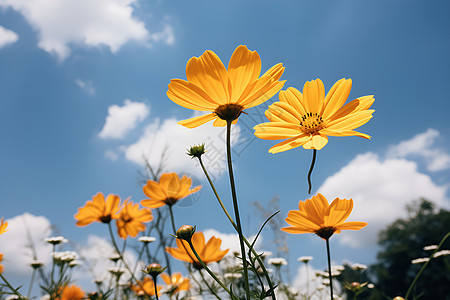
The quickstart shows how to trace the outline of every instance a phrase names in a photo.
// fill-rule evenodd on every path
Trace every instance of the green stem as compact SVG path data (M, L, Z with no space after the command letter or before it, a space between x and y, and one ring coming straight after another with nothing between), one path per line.
M143 291L145 293L146 297L150 297L149 296L146 292L141 282L138 280L137 279L131 269L128 265L119 249L115 240L111 225L111 223L108 223L108 227L112 243L115 250L119 255L122 262L130 274L132 278L140 287Z
M315 163L317 150L315 149L313 149L313 156L312 160L308 174L308 186L309 184L308 194L311 194L312 185L311 180L311 176Z
M330 292L331 300L333 300L333 288L332 281L331 264L330 248L329 245L329 238L327 239L326 240L327 253L328 265L328 269L330 285Z
M231 129L232 121L227 120L227 138L226 142L228 167L231 189L232 193L233 205L235 214L237 229L239 237L243 267L243 272L245 285L246 297L247 300L250 300L249 282L248 275L246 255L241 224L240 220L238 204L235 185L232 165L231 152Z
M30 282L29 288L27 294L27 298L30 299L32 289L32 285L33 286L36 273L36 268L33 267L33 270Z
M408 297L412 291L412 290L418 279L424 270L432 259L434 255L441 247L445 241L450 235L450 232L448 232L443 238L436 249L434 250L429 259L424 265L414 279L409 288L405 296L405 300L408 300Z
M198 157L200 165L215 195L215 196L219 203L223 211L232 225L234 227L236 231L238 230L236 224L227 210L222 201L205 167L201 158L202 157ZM253 248L248 240L243 236L244 241L249 248L251 248L252 252L255 256L259 264L259 265L262 269L267 282L271 291L271 294L272 300L276 300L274 289L275 289L268 273L261 258Z
M197 259L201 265L209 274L234 300L235 298L230 291L217 277L207 266L200 257L196 251L193 245L191 240L189 240L187 241L190 247Z
M202 278L203 281L210 291L217 299L221 300L221 299L209 284L206 280L202 272L201 271L200 269L199 272L199 273Z
M14 289L11 285L1 273L0 272L0 276L5 283L13 293L19 297L19 299L23 299L23 296L16 290L18 289Z
M173 233L176 237L176 230L177 232L176 228L174 218L172 207L172 205L168 205L171 219L172 229L173 229Z
M155 295L157 300L159 300L157 286L157 278L156 276L152 276L152 277L154 284Z

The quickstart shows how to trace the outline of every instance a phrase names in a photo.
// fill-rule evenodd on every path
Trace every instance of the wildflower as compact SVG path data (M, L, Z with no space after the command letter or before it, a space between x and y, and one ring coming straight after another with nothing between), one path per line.
M136 295L141 296L145 295L154 296L155 294L155 288L154 281L149 277L145 277L142 282L139 282L139 284L133 285L132 284L131 288L135 293ZM162 287L158 285L157 286L158 295Z
M182 225L176 232L176 237L179 239L181 239L189 242L195 232L196 228L190 225Z
M432 256L435 258L442 256L445 256L450 255L450 250L442 250L437 252Z
M240 45L235 50L226 69L220 59L213 51L207 50L199 57L192 57L188 62L186 68L187 81L179 79L172 79L168 87L167 96L177 104L190 109L201 111L207 111L211 113L178 122L185 127L194 128L212 120L214 126L225 126L228 120L235 123L244 109L256 106L266 101L276 94L283 86L285 81L278 81L284 70L281 63L274 66L260 77L261 67L261 61L257 52L248 50L246 46Z
M109 260L110 260L115 263L119 260L120 260L121 256L119 253L115 252L109 256Z
M298 258L297 261L305 263L307 263L313 259L313 257L311 256L302 256Z
M429 258L418 258L413 260L412 259L411 264L416 264L425 263L429 261Z
M141 270L144 272L148 274L154 278L155 278L164 271L167 267L163 268L162 268L160 264L156 263L153 263L149 265L144 269L146 270Z
M396 297L392 299L394 300L406 300L404 298L400 296L396 296Z
M148 244L153 242L157 240L156 239L155 237L146 236L142 236L138 238L138 242L139 241L145 244Z
M190 147L187 152L188 155L192 157L190 158L198 157L196 158L201 158L202 155L206 152L205 149L205 144L203 143L204 144L195 145Z
M72 267L78 266L83 264L82 261L78 260L74 260L68 263L69 267L74 268Z
M193 234L191 241L194 247L194 248L204 263L207 264L213 262L217 262L221 260L230 249L220 250L220 246L222 241L220 238L212 237L205 244L205 239L202 232L197 232ZM203 268L197 259L195 255L192 251L189 245L186 241L180 239L176 239L177 247L166 247L166 251L174 257L174 258L191 263L193 264L195 268L199 269Z
M0 269L0 273L3 273L4 269L4 266L0 264ZM0 263L2 262L3 258L4 255L1 253L0 254Z
M160 178L159 183L155 181L149 180L143 189L145 195L150 198L141 201L142 205L149 208L157 208L166 205L172 206L179 200L186 197L191 194L197 192L202 187L200 186L190 189L192 184L192 180L185 175L180 179L176 173L164 173Z
M240 273L225 273L224 276L226 279L230 279L230 280L242 278L243 275Z
M61 252L54 252L53 255L53 259L54 259L56 263L61 264L65 263L69 263L73 261L78 258L78 254L76 252L72 251L65 251Z
M367 269L367 265L356 263L355 263L351 265L352 269L357 270L363 270Z
M370 120L374 111L369 109L374 101L373 96L364 96L356 99L343 106L349 95L352 83L351 79L343 78L334 84L334 85L325 97L324 85L320 79L313 80L305 83L303 90L303 94L295 88L291 87L284 91L280 91L279 96L280 101L271 104L265 114L269 122L260 124L254 127L256 136L262 139L271 140L288 139L268 149L270 153L278 153L302 146L306 149L322 149L328 142L328 136L357 136L370 139L369 135L353 131Z
M37 269L42 267L45 264L42 262L37 260L33 260L30 264L30 265L33 269Z
M108 273L109 272L113 275L118 276L120 277L124 272L125 274L126 269L121 267L112 267L108 269Z
M282 258L270 258L269 260L268 258L268 263L272 265L277 267L281 267L283 265L287 265L287 263L286 259Z
M61 295L61 300L80 300L85 299L85 292L79 287L75 285L69 285L65 287L64 288Z
M190 282L188 278L183 277L181 273L175 273L170 276L164 273L160 275L164 281L168 286L169 294L173 294L177 293L181 291L188 291L190 288Z
M69 241L62 236L55 236L53 237L49 237L44 239L44 241L51 244L55 246L56 245L63 243L67 243Z
M106 202L103 193L99 193L94 196L92 201L87 201L85 207L79 208L78 212L74 217L78 220L76 224L78 226L85 226L93 222L110 223L112 219L117 219L120 208L119 206L120 202L120 197L112 194L108 195L106 200Z
M438 245L431 245L423 247L423 250L427 251L434 250L438 248Z
M299 201L299 210L293 210L289 211L288 216L285 220L292 227L285 227L280 229L286 232L295 234L306 233L314 233L327 241L334 233L340 233L341 230L358 230L366 226L367 222L344 222L350 214L353 208L353 200L342 199L336 198L330 205L324 196L319 193L319 194L305 201Z
M7 222L4 222L4 219L3 216L0 222L0 235L6 232L7 231L9 230L7 228L8 224Z
M153 220L153 218L151 210L146 208L140 209L138 203L134 204L133 202L126 200L123 208L119 215L119 217L116 222L117 227L119 236L125 240L128 236L136 237L139 232L143 231L147 228L143 223Z

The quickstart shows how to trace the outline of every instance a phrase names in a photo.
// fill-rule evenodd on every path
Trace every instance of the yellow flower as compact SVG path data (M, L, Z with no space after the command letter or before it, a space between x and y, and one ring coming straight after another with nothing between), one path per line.
M326 96L324 86L320 79L306 82L303 89L303 94L295 88L291 87L284 91L280 91L279 96L280 101L271 104L265 114L270 122L263 123L254 127L256 136L262 139L273 140L288 139L268 149L270 153L278 153L302 146L306 149L322 149L328 142L328 136L357 136L370 139L368 135L353 130L368 122L372 117L373 110L369 109L374 101L373 95L360 97L344 105L349 95L352 84L352 80L343 78L335 83Z
M184 291L188 291L190 288L190 283L188 278L183 277L181 273L175 273L170 276L168 274L163 273L161 276L165 283L169 286L170 294L179 293L177 292Z
M131 288L136 294L136 295L141 296L145 295L154 296L155 294L154 282L153 281L150 277L145 277L142 282L139 283L141 284L132 285ZM157 285L158 294L160 294L160 289L161 291L162 286Z
M9 230L7 228L8 224L7 222L4 222L4 219L3 216L0 222L0 235L6 232L7 231Z
M78 226L85 226L93 222L97 222L108 223L113 219L117 219L120 208L119 206L120 202L120 197L112 194L108 195L106 200L106 202L103 193L99 193L94 196L92 201L87 201L84 207L78 209L78 213L74 217L78 220L76 224Z
M202 232L195 232L193 235L191 240L194 248L204 263L207 264L213 262L217 262L221 260L230 249L220 250L220 246L222 241L221 238L211 237L205 245L205 237ZM174 257L174 258L191 263L193 264L195 268L199 269L203 268L200 263L191 249L187 241L178 239L176 240L177 248L173 247L166 247L166 251Z
M85 299L85 292L79 287L75 285L72 285L64 287L63 291L61 295L61 300L80 300ZM58 298L57 298L58 300L60 299Z
M187 196L200 190L201 186L198 186L190 190L192 184L192 180L185 175L180 179L176 173L163 173L160 179L159 183L155 181L149 180L143 188L144 194L151 199L146 199L141 201L142 205L149 208L157 208L166 205L172 206L179 200Z
M139 232L143 231L147 228L144 223L153 220L152 213L150 209L140 209L138 203L134 204L132 201L125 200L124 207L120 213L116 223L118 231L118 235L125 240L129 236L136 237Z
M4 266L0 264L0 273L3 273L4 269ZM3 255L4 254L0 253L0 263L3 259Z
M199 126L209 121L214 120L213 126L225 126L227 120L236 122L243 110L256 106L266 101L277 93L283 86L285 81L278 81L284 70L281 63L272 67L260 77L261 67L261 61L257 52L248 50L246 46L241 45L236 48L229 62L227 70L220 59L213 51L207 50L199 57L192 57L188 62L186 68L187 81L179 79L172 79L168 87L167 96L174 102L184 107L195 110L212 112L205 115L177 122L185 127L192 128Z
M353 208L353 200L342 199L336 198L330 205L324 196L321 193L305 201L299 201L299 210L293 210L289 211L288 216L285 220L291 227L280 228L285 232L297 234L306 233L314 233L326 240L327 240L335 233L339 233L343 230L358 230L366 226L367 222L344 222L350 214Z

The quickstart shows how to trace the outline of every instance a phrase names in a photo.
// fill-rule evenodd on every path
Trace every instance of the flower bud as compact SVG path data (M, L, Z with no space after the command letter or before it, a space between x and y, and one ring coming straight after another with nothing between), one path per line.
M394 300L406 300L404 298L400 296L396 296L396 297L392 299Z
M145 270L141 270L144 272L148 274L154 278L155 278L164 271L167 267L162 268L160 264L156 263L151 263L153 264L148 265Z
M180 239L184 240L189 242L191 239L195 231L195 227L194 227L190 225L183 225L177 230L176 235L177 238Z
M199 158L206 152L205 149L205 144L203 143L204 144L195 145L191 146L187 151L187 154L192 158L196 157Z

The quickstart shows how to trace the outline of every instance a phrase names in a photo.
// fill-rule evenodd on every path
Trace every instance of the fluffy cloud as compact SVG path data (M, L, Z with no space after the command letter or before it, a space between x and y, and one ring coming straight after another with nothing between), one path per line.
M38 45L41 49L57 55L60 60L67 58L71 51L69 45L81 45L90 47L107 46L113 52L119 51L120 47L129 41L152 42L164 41L168 44L173 43L173 33L168 25L162 32L150 34L145 27L144 23L133 16L133 5L137 0L63 0L0 0L0 6L9 7L21 13L24 17L34 28L38 33L39 40Z
M113 105L108 108L108 115L106 119L105 123L100 133L99 132L99 137L103 139L119 139L124 137L126 133L135 128L139 122L141 122L146 118L149 113L149 108L146 104L138 102L133 102L128 99L124 101L124 106Z
M16 42L18 39L19 38L17 34L14 32L1 26L0 27L0 49L9 44Z
M419 134L408 140L400 142L400 143L389 148L389 156L394 157L420 157L424 158L427 165L427 169L432 172L445 170L450 168L450 156L444 149L434 147L436 140L440 137L440 133L434 129L428 129L426 132Z
M189 129L177 124L178 120L171 118L163 121L162 123L158 120L146 127L145 131L141 138L135 143L124 148L125 158L137 164L144 165L145 161L144 158L153 166L159 166L162 156L164 169L176 172L186 172L198 176L202 176L202 172L197 161L192 159L186 154L186 150L195 144L205 143L207 151L202 158L212 177L220 176L226 170L225 159L225 148L224 144L225 132L224 128L213 127L211 122L194 129ZM235 144L239 140L240 132L239 125L234 125L232 131L233 140L231 144Z
M4 254L4 260L2 263L5 267L5 273L12 276L28 276L31 272L30 262L35 258L34 253L38 259L46 264L50 263L52 246L43 240L49 236L51 227L49 220L42 216L36 216L26 213L7 220L9 230L1 236L1 247L0 251Z
M331 202L335 197L346 198L354 198L354 208L349 220L360 221L367 221L370 225L359 231L347 231L343 234L337 235L342 243L346 243L352 246L376 246L378 232L388 224L400 217L405 217L405 206L413 201L422 197L430 200L442 207L449 207L449 201L446 197L447 186L435 184L430 176L419 172L416 162L407 160L403 158L390 158L382 159L377 154L369 152L358 156L336 173L326 179L322 186L318 189Z

